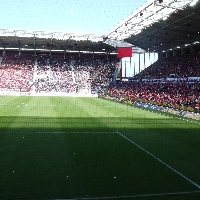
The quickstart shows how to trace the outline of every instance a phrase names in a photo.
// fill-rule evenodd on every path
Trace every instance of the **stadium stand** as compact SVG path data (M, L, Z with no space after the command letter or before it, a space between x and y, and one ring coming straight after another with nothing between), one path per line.
M0 89L3 90L8 90L16 92L18 91L25 92L29 92L31 88L31 86L33 82L33 74L34 64L34 60L33 56L29 55L25 55L19 56L14 54L10 54L4 57L3 58L0 67Z
M145 69L140 73L133 77L132 82L120 82L111 86L109 90L108 94L115 97L133 101L145 102L164 106L182 109L184 110L188 109L192 111L196 110L198 113L200 105L200 72L199 68L200 62L200 54L196 53L184 56L158 60L158 61L153 64L149 67ZM169 75L176 75L173 77Z
M71 55L64 59L62 55L54 55L50 56L46 54L42 54L35 57L31 55L27 54L21 55L16 55L11 53L4 57L3 58L0 66L1 74L0 80L1 82L0 87L1 91L6 90L6 91L15 92L43 93L58 92L62 92L71 94L80 93L89 94L93 93L95 94L105 92L108 88L112 79L114 73L118 64L118 60L110 58L108 61L105 57L97 56L94 58L85 54L80 57L75 55L71 56Z
M200 70L199 66L200 62L200 52L198 53L194 52L196 53L188 54L187 54L183 56L178 56L161 59L151 65L140 73L134 76L134 79L150 78L151 79L159 79L168 77L171 74L176 74L178 78L196 77L200 77Z

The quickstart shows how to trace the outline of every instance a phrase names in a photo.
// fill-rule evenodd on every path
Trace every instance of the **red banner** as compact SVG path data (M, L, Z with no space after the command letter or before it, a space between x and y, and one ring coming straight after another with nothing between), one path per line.
M132 57L132 47L118 47L118 58L131 57Z

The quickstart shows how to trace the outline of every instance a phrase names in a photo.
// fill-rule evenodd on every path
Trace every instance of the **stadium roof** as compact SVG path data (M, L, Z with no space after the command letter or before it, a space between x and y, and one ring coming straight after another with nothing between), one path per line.
M146 51L151 51L159 52L168 50L187 46L197 44L200 42L200 0L149 0L117 25L113 28L107 33L108 38L117 39L123 39L124 41L132 44L138 46Z
M176 48L187 47L191 45L198 45L200 41L200 0L149 0L130 15L112 29L106 35L86 34L82 34L62 32L35 31L25 30L20 30L0 29L0 49L10 50L31 51L54 52L82 52L111 53L117 53L116 47L133 47L133 53L148 52L161 52L170 50Z
M91 34L80 34L61 32L36 31L24 30L18 30L0 29L0 48L7 50L17 50L20 48L21 50L38 51L59 51L61 52L66 50L67 51L77 52L82 51L98 52L102 53L107 52L111 53L116 51L115 48L104 43L103 42L103 36L99 35Z

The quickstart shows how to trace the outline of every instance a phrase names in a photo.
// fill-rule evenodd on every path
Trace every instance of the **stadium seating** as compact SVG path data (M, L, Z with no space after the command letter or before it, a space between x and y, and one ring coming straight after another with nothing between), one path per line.
M159 79L168 77L171 74L176 74L178 78L193 77L200 77L200 67L199 69L200 61L200 52L198 53L194 53L183 56L170 57L166 59L160 59L141 72L134 76L134 79L150 78L153 79Z
M35 57L29 54L17 55L13 53L10 53L4 56L0 65L0 89L13 91L42 93L54 92L77 93L102 93L108 89L117 65L117 61L115 58L111 58L107 61L106 57L98 56L93 57L86 55L81 55L81 57L74 55L67 56L65 60L62 55L39 55ZM193 108L199 109L200 105L200 86L199 81L193 77L200 77L200 72L199 68L200 60L200 54L191 54L184 57L175 57L168 59L163 59L159 60L134 77L133 78L133 82L124 82L112 85L109 90L109 95L133 100L144 100L148 102L164 102L167 106L171 107L175 105L184 106L189 106ZM179 81L172 79L166 79L170 74L176 74ZM144 76L146 81L141 81ZM195 79L188 79L188 77L192 77Z
M29 55L27 55L19 56L14 54L10 54L4 57L3 58L0 67L0 89L8 89L12 91L16 91L19 90L22 92L26 92L30 91L32 83L33 83L33 76L34 60L33 56Z
M194 108L198 103L199 105L200 97L200 89L199 84L195 83L184 82L184 83L169 81L164 82L150 83L142 82L120 83L110 88L109 93L112 96L127 98L133 100L140 100L142 99L147 101L148 102L165 102L167 106L171 107L174 105L186 106L190 106Z
M132 82L121 82L117 84L113 84L110 88L109 95L137 101L141 101L155 103L159 105L164 105L170 107L180 108L189 107L199 109L200 103L200 54L195 53L184 56L176 57L165 59L159 60L153 64L149 67L145 69L140 73L133 77ZM175 76L175 78L168 78L170 74Z
M82 93L98 93L102 92L109 87L111 80L113 74L116 68L117 61L115 58L108 60L99 56L94 57L86 55L81 55L81 57L73 55L67 56L65 60L62 55L38 55L36 58L31 55L18 55L11 53L6 55L8 56L3 57L2 62L0 66L1 74L0 81L1 79L0 88L2 90L7 90L14 91L39 93L41 92L45 93L50 92Z

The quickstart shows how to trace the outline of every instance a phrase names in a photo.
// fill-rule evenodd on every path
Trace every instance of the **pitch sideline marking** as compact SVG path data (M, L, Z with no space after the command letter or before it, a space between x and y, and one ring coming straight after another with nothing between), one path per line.
M195 186L200 189L200 186L196 183L191 180L184 175L173 168L167 164L163 161L158 158L154 155L150 153L150 152L146 150L136 143L134 142L130 139L125 136L119 132L117 130L117 133L121 136L126 139L133 144L148 154L152 157L154 158L161 163L176 173L185 179L189 182L193 184Z
M151 197L165 196L180 195L187 194L191 194L200 193L200 191L191 191L187 192L177 192L165 193L149 194L140 195L126 196L106 197L97 197L91 198L93 197L83 198L78 198L80 200L93 200L108 199L120 199L135 198ZM74 199L66 199L69 200L77 200L77 198ZM54 199L57 200L67 200L65 199Z
M34 132L37 133L66 133L64 132Z
M83 133L92 133L97 134L95 133L100 134L105 134L116 133L114 132L69 132L72 133L78 133L76 134Z
M95 133L100 134L110 134L111 133L116 134L116 132L83 132L79 131L81 132L68 132L70 133L74 133L79 134L84 133L82 134L90 133L91 134L92 133L97 134ZM68 133L66 132L61 132L63 131L58 132L46 131L47 132L43 131L45 132L34 132L37 133Z

